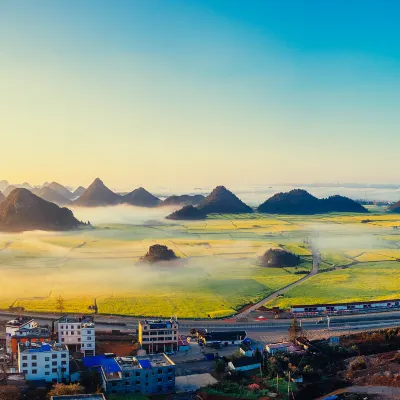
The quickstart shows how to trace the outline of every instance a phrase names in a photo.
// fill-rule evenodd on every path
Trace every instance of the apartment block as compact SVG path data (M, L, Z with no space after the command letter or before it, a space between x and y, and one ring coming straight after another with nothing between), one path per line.
M94 368L99 371L101 376L103 389L107 394L117 393L121 394L134 393L146 395L159 395L173 393L175 386L175 364L164 354L159 354L144 356L115 357L113 353L92 357L83 358L84 365L88 368Z
M74 351L81 352L86 357L95 355L95 325L93 317L89 316L73 317L75 316L64 316L57 321L57 327L58 343L67 345L71 352Z
M148 354L163 353L169 354L178 351L179 331L179 325L178 320L172 319L167 321L159 320L143 320L139 321L138 330L138 339L142 349L146 351Z
M53 341L49 343L41 343L36 342L32 343L28 342L18 344L18 369L20 373L24 373L27 381L38 381L43 380L50 383L60 382L69 380L69 352L68 347L64 345L60 345Z

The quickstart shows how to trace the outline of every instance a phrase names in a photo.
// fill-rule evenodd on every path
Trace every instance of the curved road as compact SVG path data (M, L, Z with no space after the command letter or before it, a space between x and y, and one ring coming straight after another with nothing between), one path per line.
M235 318L240 318L245 317L251 312L256 310L268 302L272 300L282 294L286 292L290 289L302 283L318 273L318 269L320 260L320 256L318 251L314 248L312 248L312 252L313 266L311 271L308 275L297 281L273 293L259 302L240 313L236 314Z

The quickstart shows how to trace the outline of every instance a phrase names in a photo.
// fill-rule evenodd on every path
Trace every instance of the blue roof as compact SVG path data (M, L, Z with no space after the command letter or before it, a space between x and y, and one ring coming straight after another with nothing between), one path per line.
M97 356L87 357L83 358L83 363L85 367L90 368L101 366L103 367L103 370L107 373L119 372L121 369L119 365L113 357L111 357L103 355L99 355Z
M141 360L139 360L139 364L140 364L142 368L152 368L151 362L149 360L145 359Z

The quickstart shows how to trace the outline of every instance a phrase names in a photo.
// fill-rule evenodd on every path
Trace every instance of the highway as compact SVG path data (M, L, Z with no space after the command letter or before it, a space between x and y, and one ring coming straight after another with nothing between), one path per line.
M400 312L389 312L387 313L380 313L334 317L330 318L330 329L328 330L327 322L325 318L318 324L319 318L299 320L310 339L328 338L330 336L342 335L364 331L368 331L392 327L400 326ZM189 334L190 328L195 327L207 328L209 330L246 330L252 339L266 343L278 342L287 339L288 328L292 321L288 319L274 319L269 321L246 323L227 323L223 321L196 321L180 320L180 330L182 334ZM133 330L137 329L138 319L134 318L124 317L96 316L96 330L109 330L113 329L128 330ZM52 315L40 315L31 313L40 324L51 324L56 317ZM5 321L9 320L17 315L6 312L0 312L0 320Z

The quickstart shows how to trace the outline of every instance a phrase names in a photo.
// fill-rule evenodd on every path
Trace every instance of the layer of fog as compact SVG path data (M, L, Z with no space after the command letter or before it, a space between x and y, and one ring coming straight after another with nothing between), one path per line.
M127 205L116 205L118 206L100 207L69 207L72 211L77 219L87 222L88 220L92 225L101 224L113 224L152 225L173 223L164 218L180 207L158 207L152 208L138 207Z
M382 228L368 226L367 224L340 224L318 223L307 225L309 232L308 238L316 248L320 251L326 250L337 251L356 250L360 249L365 250L371 250L376 249L388 244L388 242L381 239L379 235L387 231Z

